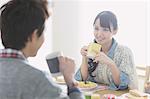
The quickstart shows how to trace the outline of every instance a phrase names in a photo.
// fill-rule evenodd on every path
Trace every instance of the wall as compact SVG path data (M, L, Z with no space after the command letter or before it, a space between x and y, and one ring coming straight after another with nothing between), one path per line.
M150 66L150 26L149 28L150 24L150 13L149 8L150 10L150 1L148 1L147 6L147 65Z
M62 51L64 54L65 55L73 58L77 60L76 61L78 64L78 60L80 56L79 46L80 44L79 39L79 31L80 33L79 26L80 22L79 21L80 16L79 13L79 4L80 4L78 0L54 0L53 3L54 3L53 7L52 24L53 33L52 37L53 41L52 39L53 46L52 44L52 51Z

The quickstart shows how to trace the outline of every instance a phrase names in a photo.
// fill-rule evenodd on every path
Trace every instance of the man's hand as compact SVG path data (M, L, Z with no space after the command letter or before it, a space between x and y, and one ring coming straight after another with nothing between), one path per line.
M74 78L75 70L75 63L73 59L67 57L61 56L57 59L59 59L59 65L60 71L63 75L67 85L71 87L74 86L76 86L76 82Z

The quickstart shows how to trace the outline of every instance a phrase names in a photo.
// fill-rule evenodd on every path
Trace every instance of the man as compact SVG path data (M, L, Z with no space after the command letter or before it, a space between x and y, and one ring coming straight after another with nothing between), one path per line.
M1 50L0 51L0 99L82 99L84 98L80 91L79 90L75 85L76 85L73 78L75 69L75 65L74 61L66 57L59 57L60 66L60 70L62 73L64 77L68 87L68 95L65 95L59 87L49 79L40 71L34 68L29 64L28 63L27 59L28 57L32 57L36 55L39 48L40 48L44 41L44 36L43 31L45 27L45 21L48 17L49 15L47 9L47 1L45 0L11 0L6 4L1 7L0 25L1 33L2 44L3 44L5 48Z

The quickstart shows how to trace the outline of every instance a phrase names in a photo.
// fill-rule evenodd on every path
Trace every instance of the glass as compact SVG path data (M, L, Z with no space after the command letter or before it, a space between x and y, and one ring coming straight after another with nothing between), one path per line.
M98 94L92 94L91 99L100 99L100 95Z

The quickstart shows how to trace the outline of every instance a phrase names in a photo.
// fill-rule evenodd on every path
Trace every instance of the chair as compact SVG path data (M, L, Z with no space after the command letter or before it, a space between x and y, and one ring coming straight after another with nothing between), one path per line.
M138 77L145 79L144 80L144 81L148 81L150 76L150 66L136 66L136 69Z
M146 70L145 77L146 75L145 79L145 83L149 81L150 79L150 66L146 66Z
M145 87L146 83L147 85L150 79L150 66L136 66L136 68L138 76L140 83L139 82L140 85L138 86L142 88L139 89L145 91ZM145 85L143 86L141 86L141 84L142 82L143 84L142 85ZM144 88L144 89L143 90L143 88Z

